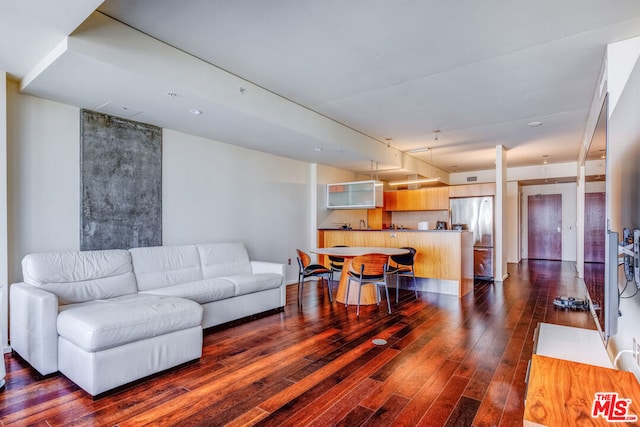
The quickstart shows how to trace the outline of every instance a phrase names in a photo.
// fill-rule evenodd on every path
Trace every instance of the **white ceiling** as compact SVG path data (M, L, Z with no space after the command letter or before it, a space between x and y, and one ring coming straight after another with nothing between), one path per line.
M395 174L436 174L423 161L447 172L493 169L496 144L505 145L509 167L541 164L545 155L550 164L576 160L582 143L590 103L598 85L606 44L640 35L640 0L567 0L520 2L505 0L467 1L309 0L237 1L205 0L108 0L103 3L85 0L0 2L0 67L20 82L24 92L87 108L98 109L142 121L283 156L360 171L370 170L372 160L382 170L393 169ZM428 152L406 155L402 152L419 147L431 147ZM187 113L191 107L204 111L199 117ZM97 6L100 11L76 29ZM533 121L544 122L539 128L526 126Z

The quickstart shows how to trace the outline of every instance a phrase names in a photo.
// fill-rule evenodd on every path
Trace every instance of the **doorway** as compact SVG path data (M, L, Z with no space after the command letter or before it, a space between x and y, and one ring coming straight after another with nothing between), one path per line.
M605 225L606 221L605 210L605 193L585 193L585 208L584 231L584 261L594 263L604 263L605 259L605 240L606 234Z
M562 260L562 194L551 194L543 195L540 194L528 196L528 258L533 259Z

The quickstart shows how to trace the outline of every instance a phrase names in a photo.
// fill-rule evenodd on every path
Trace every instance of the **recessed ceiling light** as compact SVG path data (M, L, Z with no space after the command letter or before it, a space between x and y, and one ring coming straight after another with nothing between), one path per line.
M315 149L314 147L314 151L319 152L323 151L324 150L320 147L316 147Z
M188 111L193 115L201 115L202 113L202 111L198 109L193 108Z
M528 123L528 126L533 127L538 127L542 125L543 123L540 121L535 121Z

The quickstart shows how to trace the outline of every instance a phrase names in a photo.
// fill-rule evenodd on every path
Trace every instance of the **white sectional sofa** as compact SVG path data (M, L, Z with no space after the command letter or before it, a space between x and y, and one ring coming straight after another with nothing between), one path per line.
M22 261L23 281L10 286L10 336L12 348L41 374L45 375L59 371L94 396L141 378L199 358L202 353L202 329L285 306L285 268L283 264L250 261L243 243L212 243L206 244L79 252L60 252L27 255Z

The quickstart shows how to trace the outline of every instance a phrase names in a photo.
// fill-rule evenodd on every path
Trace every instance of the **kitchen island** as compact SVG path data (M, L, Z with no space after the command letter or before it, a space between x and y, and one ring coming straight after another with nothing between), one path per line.
M318 247L330 247L339 245L354 246L389 247L412 247L416 249L415 264L415 274L419 281L419 288L424 291L455 295L462 297L473 290L473 233L465 231L429 230L366 230L318 229ZM328 266L328 260L321 255L318 262Z

